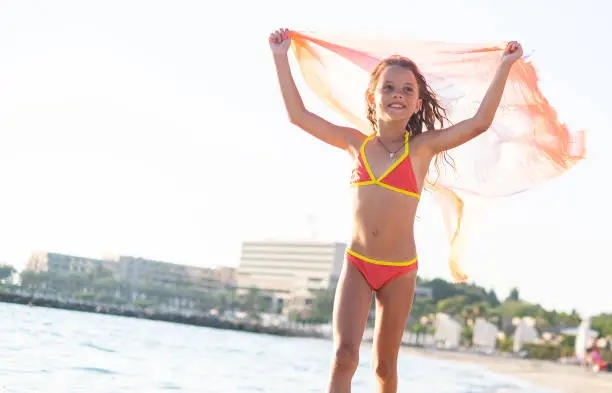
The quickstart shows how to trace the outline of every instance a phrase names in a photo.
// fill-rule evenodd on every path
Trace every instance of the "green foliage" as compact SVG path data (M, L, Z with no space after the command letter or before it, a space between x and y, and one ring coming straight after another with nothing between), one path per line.
M95 294L91 293L81 293L74 296L76 297L76 298L81 300L88 301L95 301L97 298Z
M418 322L413 324L412 324L409 329L410 331L416 335L416 341L417 345L422 345L423 338L424 336L428 331L428 327Z
M463 342L464 346L469 347L472 345L473 335L473 331L472 327L468 325L464 325L462 328L461 333L461 338Z
M433 303L437 303L441 300L449 298L459 294L460 293L456 285L441 279L437 278L430 281L423 281L422 285L432 288L433 295L432 296Z
M411 316L416 319L420 319L423 316L427 316L431 314L436 314L436 305L431 299L423 298L414 299L411 311Z
M612 313L603 313L599 315L592 318L591 323L591 327L599 332L602 337L612 336Z
M455 296L448 298L440 300L437 304L437 311L442 313L446 313L450 315L459 315L468 303L467 302L467 297L460 295L459 296Z
M16 272L16 269L11 265L4 264L0 265L0 283L5 282L9 282L11 281L13 276Z
M560 341L560 346L569 350L574 351L575 346L576 338L575 336L564 336L561 342Z
M496 307L500 305L500 301L499 301L497 296L494 290L490 290L487 294L487 301L491 306Z
M513 288L510 292L506 300L507 301L514 301L516 302L520 300L518 288Z
M555 345L547 344L522 343L522 349L527 352L527 357L532 359L536 359L555 360L561 357L562 352L561 347Z
M513 345L514 345L512 337L506 337L505 339L501 340L497 340L497 345L500 351L507 352L513 352Z
M331 321L332 311L333 311L334 295L335 295L333 290L319 290L314 292L314 297L311 304L311 311L310 316L312 322L321 323L326 323Z
M133 302L133 304L136 306L145 308L152 307L156 305L156 302L152 300L144 300L138 299Z
M539 309L536 305L522 301L514 300L506 300L500 307L502 315L506 315L520 317L530 316L534 316L538 313Z

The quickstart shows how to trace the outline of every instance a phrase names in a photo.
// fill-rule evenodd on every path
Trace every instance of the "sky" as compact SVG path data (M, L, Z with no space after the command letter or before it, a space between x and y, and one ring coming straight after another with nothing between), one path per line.
M120 254L201 266L238 266L241 241L269 239L307 239L347 241L350 225L348 174L351 166L346 154L316 140L287 122L267 41L270 32L279 27L302 30L468 42L520 40L540 73L542 89L569 127L588 130L588 159L562 176L523 194L495 201L482 223L479 241L470 250L465 267L473 282L504 296L516 285L524 298L548 307L589 314L612 310L606 296L599 295L612 281L612 268L607 246L612 213L607 196L607 148L611 143L608 108L610 53L605 37L612 36L607 18L611 6L595 0L581 1L498 2L438 0L434 2L382 0L377 3L311 0L308 7L296 1L216 2L213 8L200 1L4 1L0 4L0 260L23 267L32 251L42 250L91 257ZM451 279L446 261L448 248L440 216L432 199L423 197L416 229L422 277ZM302 94L312 110L336 120L307 90Z

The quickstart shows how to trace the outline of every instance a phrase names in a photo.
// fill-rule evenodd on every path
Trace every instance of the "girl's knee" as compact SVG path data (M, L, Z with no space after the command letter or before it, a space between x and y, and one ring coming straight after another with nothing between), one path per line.
M351 372L355 372L358 366L359 360L359 345L341 343L337 346L334 357L334 368L338 371Z
M386 380L393 379L397 377L397 364L396 360L379 358L374 360L373 365L374 370L376 377L380 380Z

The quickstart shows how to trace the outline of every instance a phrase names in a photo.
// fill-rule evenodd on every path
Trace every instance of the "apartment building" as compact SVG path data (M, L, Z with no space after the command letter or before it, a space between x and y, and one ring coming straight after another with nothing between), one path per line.
M97 259L47 252L38 252L31 255L25 268L36 272L45 271L60 274L78 273L83 274L95 274L100 267L109 271L117 278L125 281L135 286L151 284L165 286L184 285L204 292L218 290L226 286L236 286L236 280L235 268L208 268L177 264L128 256L116 256L103 259Z
M298 307L309 302L313 295L313 291L332 288L336 285L343 263L346 244L337 242L293 241L252 241L242 243L240 264L238 268L237 279L238 288L243 292L250 288L257 288L273 300L281 304L294 306Z
M121 278L135 285L147 283L164 286L177 285L184 285L202 291L216 291L221 289L226 286L235 286L236 281L234 269L228 268L207 268L159 261L128 256L120 256L118 263Z
M113 275L118 276L119 272L118 265L112 261L100 259L96 259L76 256L46 252L36 252L31 255L26 265L26 269L37 272L46 271L58 274L68 274L72 273L87 274L93 274L101 268L110 271Z

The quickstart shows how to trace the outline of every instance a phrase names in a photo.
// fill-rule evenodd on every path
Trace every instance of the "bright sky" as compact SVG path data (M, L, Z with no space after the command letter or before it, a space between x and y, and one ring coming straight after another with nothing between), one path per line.
M589 129L589 159L565 175L534 190L495 204L484 222L480 241L471 251L466 266L473 281L505 296L511 286L519 286L523 297L550 307L587 312L611 311L609 296L601 296L612 280L611 260L607 247L612 214L608 203L606 147L612 145L607 114L610 86L609 70L612 59L606 38L612 36L609 25L610 6L600 1L537 1L527 7L528 1L503 2L438 0L434 2L380 1L376 7L370 2L311 0L308 7L284 1L215 2L215 9L201 1L107 1L101 2L4 0L0 8L0 258L21 268L34 249L94 257L109 253L131 255L202 266L238 265L240 241L265 238L346 240L350 224L347 156L289 125L285 115L266 38L272 29L283 27L304 30L384 34L452 41L520 40L538 68L546 95L571 127ZM440 217L432 201L424 197L417 227L422 276L450 278L446 261L447 246ZM334 120L321 105L310 107Z

